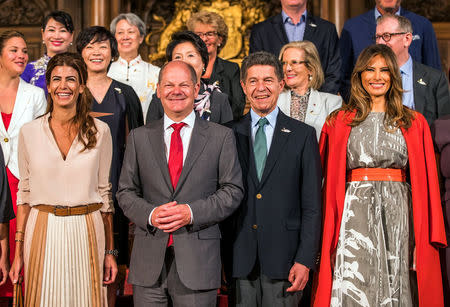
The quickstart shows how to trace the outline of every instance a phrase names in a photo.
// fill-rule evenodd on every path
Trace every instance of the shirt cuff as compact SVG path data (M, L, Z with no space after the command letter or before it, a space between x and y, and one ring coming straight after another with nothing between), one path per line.
M150 226L154 227L152 224L151 219L152 221L152 215L154 211L156 208L154 208L151 212L148 219L148 222Z

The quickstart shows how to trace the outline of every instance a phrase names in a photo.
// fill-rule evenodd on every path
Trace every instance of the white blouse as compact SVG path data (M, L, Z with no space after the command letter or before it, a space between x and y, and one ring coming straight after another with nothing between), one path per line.
M139 56L129 62L129 63L121 57L116 61L111 64L108 74L109 77L130 86L134 89L140 100L142 105L143 115L145 121L149 105L152 99L152 96L155 92L160 68L142 60L141 56Z
M18 149L20 179L17 197L17 205L26 204L32 206L40 204L58 206L75 206L96 203L103 203L101 212L113 212L114 208L111 196L111 185L109 181L109 177L112 154L112 139L108 125L97 119L94 119L97 130L97 142L94 148L82 151L84 146L76 136L64 161L49 125L49 114L46 115L24 125L20 131Z

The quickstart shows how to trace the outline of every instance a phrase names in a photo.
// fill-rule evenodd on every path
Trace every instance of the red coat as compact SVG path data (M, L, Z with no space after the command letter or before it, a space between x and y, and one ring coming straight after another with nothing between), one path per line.
M410 129L402 129L408 151L410 182L411 186L416 254L416 265L418 284L419 307L431 306L435 307L444 306L438 247L446 246L446 241L433 143L428 125L424 117L420 113L416 113ZM346 117L342 110L331 124L324 124L319 144L324 176L323 197L324 225L320 264L316 281L317 285L313 301L314 307L330 306L333 273L331 267L330 259L336 248L338 241L345 196L347 142L352 128L348 124L353 119L355 112Z

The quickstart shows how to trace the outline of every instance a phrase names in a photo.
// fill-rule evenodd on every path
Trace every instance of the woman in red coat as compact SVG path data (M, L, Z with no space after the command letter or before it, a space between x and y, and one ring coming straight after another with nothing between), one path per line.
M402 105L402 88L400 74L394 53L388 46L374 45L365 49L358 58L352 76L351 98L348 104L330 115L322 131L320 146L324 176L324 228L320 263L313 306L443 306L443 302L438 249L446 244L433 146L428 125L423 116Z

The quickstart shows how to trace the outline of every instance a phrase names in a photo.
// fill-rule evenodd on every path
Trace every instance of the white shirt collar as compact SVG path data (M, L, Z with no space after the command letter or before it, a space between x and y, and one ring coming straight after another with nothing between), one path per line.
M278 105L273 111L266 116L264 117L266 117L268 121L270 126L273 128L275 128L277 116L278 116L279 110ZM253 109L250 110L251 116L252 127L258 125L258 122L261 117L255 112L254 113Z
M138 56L132 60L128 63L126 60L121 57L119 57L118 61L119 63L127 65L132 66L139 64L142 62L142 58L139 53Z
M178 122L176 122L171 119L165 114L164 115L164 130L166 130L174 123L178 123L182 122L186 124L188 127L192 128L194 127L195 119L196 118L194 110L192 110L192 112L182 120Z

